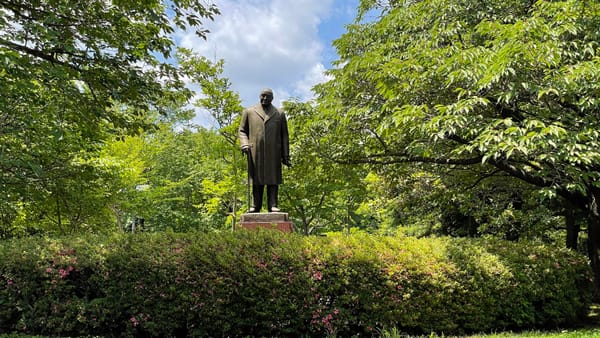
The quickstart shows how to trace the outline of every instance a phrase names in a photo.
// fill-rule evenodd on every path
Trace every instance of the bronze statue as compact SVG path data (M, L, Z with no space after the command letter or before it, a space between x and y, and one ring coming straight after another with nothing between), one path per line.
M262 202L265 184L267 188L268 212L279 212L278 203L278 187L283 181L281 163L291 167L289 152L289 139L287 121L285 114L272 105L273 93L272 89L263 89L260 94L260 103L248 108L243 111L239 129L239 138L242 151L248 155L248 172L249 182L252 186L252 204L248 212L259 212L262 207Z

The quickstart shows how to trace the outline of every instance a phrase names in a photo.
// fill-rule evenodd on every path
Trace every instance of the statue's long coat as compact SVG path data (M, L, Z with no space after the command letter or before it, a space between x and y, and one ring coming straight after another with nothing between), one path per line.
M289 139L286 115L271 104L265 111L260 103L244 110L242 114L239 130L239 138L242 148L246 145L250 146L251 160L249 163L249 176L252 184L261 185L275 185L283 183L281 165L283 160L289 157Z

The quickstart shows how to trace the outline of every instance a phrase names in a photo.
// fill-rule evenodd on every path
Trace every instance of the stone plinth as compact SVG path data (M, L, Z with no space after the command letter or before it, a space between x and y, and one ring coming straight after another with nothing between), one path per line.
M258 228L275 229L284 232L288 233L293 232L293 223L289 220L288 213L278 212L273 212L271 213L246 213L241 215L241 223L240 221L241 228L245 229L254 230Z

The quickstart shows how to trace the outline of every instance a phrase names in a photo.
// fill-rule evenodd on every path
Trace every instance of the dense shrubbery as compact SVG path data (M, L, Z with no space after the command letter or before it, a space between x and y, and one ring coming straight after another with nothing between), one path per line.
M167 233L55 239L24 239L2 242L0 246L0 332L21 332L54 335L221 336L283 336L371 333L376 334L381 328L392 327L411 333L445 332L454 333L565 324L571 323L584 315L591 286L591 275L584 258L566 250L540 245L499 241L474 240L397 238L359 234L309 238L269 231L214 234L177 234Z

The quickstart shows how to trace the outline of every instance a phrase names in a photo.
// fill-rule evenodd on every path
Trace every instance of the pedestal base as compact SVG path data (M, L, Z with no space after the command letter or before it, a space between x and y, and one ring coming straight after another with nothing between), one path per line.
M273 212L271 213L246 213L241 215L241 220L240 225L242 229L254 230L260 228L269 229L273 229L281 231L287 233L293 232L293 223L290 221L287 213L277 212Z

